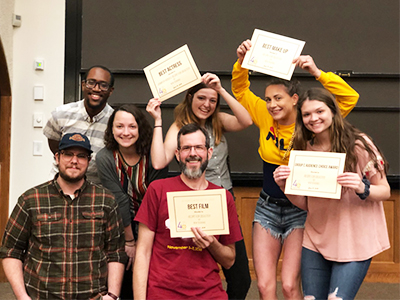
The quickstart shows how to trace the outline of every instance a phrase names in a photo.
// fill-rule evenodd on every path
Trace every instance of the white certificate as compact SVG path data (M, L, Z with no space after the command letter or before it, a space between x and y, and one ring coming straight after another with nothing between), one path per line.
M300 55L305 44L305 42L291 38L257 29L255 29L251 40L252 44L251 49L246 53L241 67L248 69L267 74L273 76L288 80L290 80L296 66L291 62Z
M144 68L144 71L154 98L158 98L163 101L172 97L180 93L201 82L201 76L191 54L187 45L183 46Z
M340 199L341 193L341 186L337 182L337 176L343 172L344 168L346 154L344 153L321 152L311 151L300 151L292 150L290 154L289 165L291 172L286 182L285 193L286 194L300 195L336 199Z
M227 208L226 193L226 189L215 189L211 190L190 191L176 192L168 192L167 195L171 237L195 237L191 229L193 227L198 227L200 228L209 235L214 235L229 234L229 225Z

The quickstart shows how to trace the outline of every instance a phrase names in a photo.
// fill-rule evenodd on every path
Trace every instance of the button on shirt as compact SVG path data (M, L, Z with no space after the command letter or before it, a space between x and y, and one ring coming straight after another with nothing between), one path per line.
M106 291L107 267L107 262L116 262L125 263L127 259L124 249L124 231L120 216L117 210L117 205L112 194L99 186L85 182L81 189L76 191L74 199L63 193L56 180L57 175L55 179L31 189L21 195L9 219L0 252L0 258L9 257L19 259L24 262L24 280L29 295L34 299L88 299Z
M66 104L56 108L53 112L51 116L43 130L44 135L49 139L60 141L63 135L67 133L80 133L86 135L90 141L93 152L86 175L89 180L95 183L101 183L97 173L97 168L95 163L96 155L104 146L104 133L106 129L109 118L113 111L112 107L107 104L102 111L92 118L88 114L84 105L84 99L76 102ZM56 164L54 164L51 173L53 177L58 171Z

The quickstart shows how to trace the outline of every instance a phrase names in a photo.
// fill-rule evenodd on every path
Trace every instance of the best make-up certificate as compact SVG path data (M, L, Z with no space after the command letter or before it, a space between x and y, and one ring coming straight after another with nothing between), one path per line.
M255 29L251 40L252 46L250 50L246 53L241 67L287 80L290 80L296 66L291 62L300 55L306 42L261 30Z

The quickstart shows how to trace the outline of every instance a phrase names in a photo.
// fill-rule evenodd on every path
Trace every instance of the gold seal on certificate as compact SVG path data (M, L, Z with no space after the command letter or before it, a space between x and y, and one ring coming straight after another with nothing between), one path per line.
M344 153L321 152L311 151L300 151L292 150L290 153L289 166L291 171L290 175L287 179L285 189L285 194L300 195L336 199L340 199L341 193L341 186L337 182L337 176L343 172L344 168L346 154Z
M251 40L252 44L251 49L246 53L241 67L287 80L290 80L294 71L295 65L291 62L300 55L305 44L305 42L291 38L257 29L255 29Z
M158 98L163 101L172 97L180 93L201 82L201 76L191 54L187 45L183 46L144 68L144 71L154 98Z
M200 228L209 235L216 235L229 234L229 225L227 208L226 193L226 189L214 189L210 190L187 191L177 192L168 192L167 195L171 237L195 237L191 229L193 227L198 227Z

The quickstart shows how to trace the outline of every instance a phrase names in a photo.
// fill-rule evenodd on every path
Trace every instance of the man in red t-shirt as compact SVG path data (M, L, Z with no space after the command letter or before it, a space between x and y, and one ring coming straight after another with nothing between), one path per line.
M133 277L134 299L228 299L227 295L222 286L217 262L228 270L235 262L235 242L242 239L234 201L230 193L226 193L230 234L217 236L208 235L199 228L191 228L195 238L171 238L170 235L167 199L167 192L218 189L222 188L209 182L205 178L205 170L213 152L210 146L209 135L205 129L196 124L189 124L182 127L178 134L178 148L175 153L181 169L181 176L153 181L149 187L135 219L140 223Z

